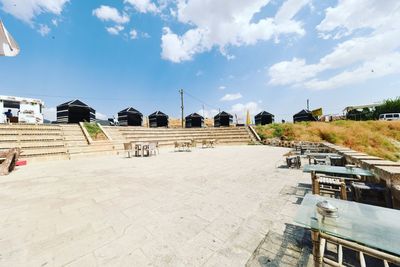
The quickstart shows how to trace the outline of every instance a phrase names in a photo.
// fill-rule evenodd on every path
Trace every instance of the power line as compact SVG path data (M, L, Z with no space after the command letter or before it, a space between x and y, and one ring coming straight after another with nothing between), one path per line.
M206 102L190 94L186 91L184 91L184 94L201 103L204 105L214 109L217 109L218 111L219 107L214 106L210 104L209 104Z

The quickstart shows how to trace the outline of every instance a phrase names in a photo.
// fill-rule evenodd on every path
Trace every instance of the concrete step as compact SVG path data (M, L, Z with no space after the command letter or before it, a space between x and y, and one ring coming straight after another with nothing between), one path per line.
M77 159L82 158L95 156L112 155L117 155L122 152L114 150L113 150L111 151L94 151L84 152L73 154L70 155L70 158L73 159Z
M15 147L19 147L23 149L38 148L58 147L64 147L64 142L60 141L56 141L52 142L30 142L8 143L0 143L0 149L7 149Z
M66 160L70 159L70 156L66 153L57 153L55 154L36 155L35 156L29 157L25 157L22 155L20 156L20 160L26 160L29 166L30 163L47 161L62 160Z
M66 154L67 152L66 148L64 147L56 147L54 148L43 148L27 149L23 149L21 153L21 157L27 157L42 156L54 154Z
M151 134L146 134L134 133L124 134L123 136L126 138L132 138L145 136L148 137L156 137L158 136L175 138L173 137L183 137L181 136L190 137L199 137L218 136L233 136L231 137L238 136L249 136L248 132L237 132L232 133L230 132L228 133L179 133L175 133Z
M120 130L120 133L124 135L127 134L131 133L142 134L201 134L207 134L222 133L220 134L229 133L233 133L248 132L244 129L226 130L184 130L180 129L182 130L165 130L161 131L155 130Z

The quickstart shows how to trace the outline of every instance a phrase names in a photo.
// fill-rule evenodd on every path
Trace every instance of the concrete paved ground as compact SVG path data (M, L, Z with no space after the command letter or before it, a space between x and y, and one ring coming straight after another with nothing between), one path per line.
M204 266L256 266L255 252L272 236L285 234L298 207L299 196L286 192L298 187L299 183L310 183L310 177L300 171L278 168L283 162L283 155L288 149L263 146L233 146L210 149L196 149L191 152L174 152L170 149L162 150L159 156L148 158L126 158L122 155L32 164L20 168L7 177L0 177L0 266Z

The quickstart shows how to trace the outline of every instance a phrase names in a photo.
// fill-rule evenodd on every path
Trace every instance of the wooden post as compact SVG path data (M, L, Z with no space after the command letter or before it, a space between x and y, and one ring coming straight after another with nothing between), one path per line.
M322 261L320 243L320 238L319 231L314 229L311 229L311 237L313 245L313 255L314 267L321 267L322 265Z
M320 191L317 175L316 175L315 171L313 171L311 172L312 186L312 193L315 194L319 195Z
M342 179L340 179L340 191L341 199L343 200L347 200L346 185L344 180Z

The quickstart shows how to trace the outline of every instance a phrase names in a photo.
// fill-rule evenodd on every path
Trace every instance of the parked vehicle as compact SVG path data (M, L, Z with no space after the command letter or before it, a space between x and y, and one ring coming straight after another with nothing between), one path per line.
M19 123L42 124L44 121L43 117L43 113L44 101L37 99L26 98L11 96L0 96L0 123L5 123L9 122L14 123ZM5 113L10 112L11 116L7 117Z
M400 113L387 113L383 114L380 114L379 116L379 120L384 120L389 121L400 120Z

